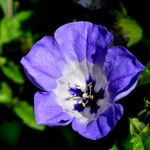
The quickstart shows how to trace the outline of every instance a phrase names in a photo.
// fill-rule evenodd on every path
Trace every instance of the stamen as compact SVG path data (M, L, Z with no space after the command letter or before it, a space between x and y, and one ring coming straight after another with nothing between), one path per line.
M90 98L92 101L94 99L94 95L90 95L89 99Z
M74 96L69 97L64 100L77 100L78 99L77 96L74 95Z
M81 86L76 86L77 89L82 89Z
M91 82L88 84L86 85L90 87L91 85L92 87L92 82Z
M86 103L82 102L82 106L85 108L86 107Z
M86 92L84 93L83 93L82 97L85 98L89 97L88 96Z
M75 87L69 87L69 91L71 95L71 96L66 99L67 100L75 100L76 102L76 104L74 104L74 109L79 111L80 112L84 111L85 107L90 107L91 111L91 113L96 113L99 107L96 102L99 99L103 99L104 97L104 89L101 88L97 93L94 91L95 81L91 79L90 77L88 81L86 81L87 85L85 88L85 89L82 87L78 85L75 85Z

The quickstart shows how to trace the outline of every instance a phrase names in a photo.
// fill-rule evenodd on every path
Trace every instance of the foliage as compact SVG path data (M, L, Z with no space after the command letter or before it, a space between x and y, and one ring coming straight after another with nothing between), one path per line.
M11 102L12 96L12 90L7 83L3 81L3 82L0 83L0 103L3 104L7 104Z
M112 5L109 0L103 1L105 0L71 0L75 2L68 1L69 9L67 6L65 1L52 1L28 0L24 1L20 0L11 0L12 4L11 6L7 5L9 0L0 0L0 111L1 109L0 118L0 143L1 147L4 145L9 147L9 149L22 149L22 140L26 144L32 143L34 147L47 143L48 146L53 145L61 147L67 146L63 149L74 149L89 148L90 145L94 149L101 149L118 150L122 149L127 150L150 150L150 129L149 125L150 115L150 97L149 93L150 79L150 41L149 24L144 22L149 19L142 15L143 11L131 10L128 5L124 5L114 1ZM43 126L37 126L35 120L33 106L33 100L35 88L30 84L24 74L23 69L19 63L21 59L31 48L34 42L36 42L38 37L43 37L44 35L53 33L54 29L63 24L72 20L72 21L87 20L99 24L101 24L109 28L114 33L121 36L128 43L124 46L127 46L134 50L136 56L142 61L146 68L140 77L138 85L135 91L127 98L123 105L126 107L124 115L125 117L120 121L112 132L104 138L97 141L89 141L75 134L69 126L60 129L56 128L57 132L52 131L56 129L48 129ZM8 6L12 8L11 16L8 13ZM124 124L130 117L128 125L124 125ZM51 10L55 4L55 11ZM140 13L142 17L137 15L138 11ZM91 5L84 5L88 2ZM139 1L140 5L145 4ZM55 17L55 12L59 14ZM118 2L127 3L124 1L120 1ZM21 147L19 147L19 143L21 143Z
M133 150L149 150L150 148L150 129L149 125L145 125L142 121L141 123L137 118L133 118L131 119L130 120L130 129L131 139L131 143L133 143Z
M115 14L116 18L115 28L121 31L121 34L127 42L127 46L129 47L137 43L141 40L143 36L143 32L142 29L138 23L133 19L128 16L126 11L125 9L123 14L123 12L118 12L118 10Z
M41 131L45 129L45 127L43 126L38 126L36 125L34 116L33 107L29 105L26 101L21 101L17 102L14 108L14 111L16 114L18 116L22 119L25 124L34 129L41 130Z
M14 87L13 89L14 84L20 88L22 88L20 86L25 84L24 78L21 72L21 69L20 64L16 63L14 60L10 60L8 56L9 56L9 52L13 50L9 50L8 54L6 56L3 46L5 45L9 47L9 43L14 42L18 40L24 44L21 45L20 45L23 50L23 48L25 49L32 45L34 40L34 37L29 29L27 32L26 32L22 30L22 24L30 18L32 13L31 11L25 11L17 12L17 3L12 1L13 6L14 10L12 18L9 18L7 14L8 5L6 0L0 0L0 6L2 9L4 15L2 19L0 21L0 55L1 53L0 60L0 69L2 77L0 80L3 82L0 82L0 104L6 105L8 107L13 110L16 115L21 118L24 123L30 128L42 131L46 128L42 126L37 126L35 122L34 114L33 110L33 106L30 106L27 101L21 101L18 95L22 93L17 93L17 96ZM6 81L10 82L11 86ZM26 44L26 47L23 45ZM16 97L13 96L16 95Z
M19 72L19 68L17 64L16 64L12 61L8 61L7 64L2 67L2 72L3 70L4 75L16 83L21 84L25 83L24 82L24 79L20 71Z
M0 21L0 30L1 28L0 37L1 37L0 40L0 44L8 43L9 42L18 38L22 35L24 34L21 29L21 26L22 22L26 20L30 17L31 13L30 11L23 11L17 14L12 18L11 17L11 21L9 18L5 17Z
M112 145L114 146L108 150L118 150L118 147L116 145Z
M0 0L0 7L1 7L3 12L6 17L7 15L7 1L5 0Z
M150 62L148 62L146 66L146 67L145 71L141 74L139 82L139 85L143 85L150 84Z

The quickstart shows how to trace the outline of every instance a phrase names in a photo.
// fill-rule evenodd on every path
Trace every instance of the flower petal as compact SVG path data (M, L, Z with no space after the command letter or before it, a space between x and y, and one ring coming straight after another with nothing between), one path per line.
M85 124L78 121L80 120L75 119L73 120L72 125L73 129L83 136L90 139L95 140L96 140L105 136L113 129L117 122L121 117L123 113L123 109L121 105L119 104L110 104L110 105L107 110L102 113L97 119L92 121L87 124Z
M115 46L113 47L108 49L108 50L103 67L104 69L104 71L107 77L108 83L109 81L108 89L110 93L110 96L112 100L116 101L121 98L125 96L131 92L135 87L138 79L139 74L144 70L144 66L138 61L136 57L131 54L128 50L120 46Z
M60 47L64 56L65 56L66 60L76 60L80 62L84 60L85 59L89 59L87 60L93 62L95 58L95 54L97 50L100 51L102 52L100 53L106 53L103 50L108 48L111 43L113 39L113 37L111 33L107 31L107 29L102 26L98 25L95 25L89 22L82 21L80 22L75 22L66 24L57 29L54 35L55 38Z
M73 118L68 114L64 112L63 111L61 107L55 102L55 98L56 98L54 93L42 92L37 92L34 97L34 108L36 120L36 123L39 125L56 126L63 126L69 124L72 120Z
M38 87L42 89L43 90L49 91L54 88L56 87L56 83L55 79L60 77L61 75L61 69L62 71L64 64L65 66L65 62L57 44L53 37L46 36L43 38L34 45L31 50L26 56L22 58L21 63L25 69L26 73L31 81Z

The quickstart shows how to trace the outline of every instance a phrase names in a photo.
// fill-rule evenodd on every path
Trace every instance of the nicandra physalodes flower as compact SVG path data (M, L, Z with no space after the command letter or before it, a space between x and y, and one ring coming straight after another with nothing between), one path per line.
M36 43L28 54L22 58L21 62L29 79L39 88L43 90L36 93L34 97L34 108L36 121L38 125L57 126L63 126L72 123L72 128L84 137L95 140L105 136L113 129L117 122L121 117L123 113L123 109L121 105L115 102L117 101L131 92L136 86L139 74L143 71L144 67L126 48L119 46L110 47L113 40L113 35L102 26L93 24L89 22L80 21L80 22L68 23L57 29L53 36L46 36Z

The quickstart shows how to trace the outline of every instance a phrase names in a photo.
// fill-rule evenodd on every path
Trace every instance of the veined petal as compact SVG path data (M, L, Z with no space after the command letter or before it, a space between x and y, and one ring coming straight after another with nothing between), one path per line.
M115 101L125 96L131 92L135 87L138 79L139 74L144 70L144 66L137 60L135 56L134 56L126 49L120 46L115 46L113 47L108 49L108 50L103 67L109 84L108 87L110 94L112 100Z
M43 38L34 45L31 50L26 56L22 58L21 63L23 66L25 70L25 71L29 78L35 85L43 90L48 91L50 91L57 86L55 85L57 84L55 79L59 78L62 75L61 72L65 64L65 61L54 38L53 38L49 36L46 36Z
M103 137L109 133L114 127L119 119L120 119L123 114L123 109L121 105L119 104L117 104L113 103L115 104L110 104L108 108L101 114L99 115L97 119L93 120L87 124L85 124L78 121L80 120L75 119L72 121L72 125L73 129L83 136L90 139L95 140L96 140Z
M81 21L79 22L69 23L64 25L57 29L54 35L55 38L60 47L61 50L67 61L68 59L76 61L75 60L80 62L86 59L91 62L94 62L95 60L96 55L95 55L97 52L98 51L104 55L106 53L104 49L107 49L110 45L113 39L113 37L111 33L107 31L108 30L104 27L99 25L95 25L89 22Z
M105 136L112 130L117 122L123 114L123 109L121 105L114 103L116 101L130 93L136 86L139 74L144 70L144 66L125 48L118 46L109 48L112 42L113 38L112 34L104 27L99 25L95 25L89 22L80 21L66 24L57 29L54 35L54 37L46 36L34 45L30 52L26 56L22 58L21 62L29 79L38 87L46 92L36 92L34 99L34 106L36 121L38 125L57 126L61 126L66 125L72 122L73 129L83 136L92 140L96 140Z
M61 107L55 102L55 98L56 98L54 93L42 92L37 92L34 97L34 107L36 122L39 125L56 126L63 126L69 124L72 120L73 118L68 114L63 111L62 107Z

